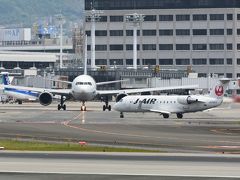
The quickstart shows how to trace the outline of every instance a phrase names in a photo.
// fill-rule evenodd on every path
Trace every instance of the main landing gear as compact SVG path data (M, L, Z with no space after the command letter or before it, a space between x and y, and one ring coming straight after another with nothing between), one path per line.
M85 101L82 102L81 111L86 111Z
M66 101L66 98L63 97L65 96L61 96L60 104L58 104L58 110L62 110L60 109L66 110L66 104L63 103Z
M169 118L169 114L162 114L165 119L168 118Z
M177 113L177 117L178 119L182 119L183 118L183 114L179 113Z
M107 104L109 103L108 98L108 96L104 97L106 98L103 97L101 98L103 102L104 100L105 105L103 105L103 110L104 112L107 108L109 112L110 110L111 112L111 105Z

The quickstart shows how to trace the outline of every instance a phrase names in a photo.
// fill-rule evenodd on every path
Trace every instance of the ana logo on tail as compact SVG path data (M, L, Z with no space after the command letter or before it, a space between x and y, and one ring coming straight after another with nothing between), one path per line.
M223 86L216 86L215 89L215 94L218 96L222 96L224 91L224 90Z

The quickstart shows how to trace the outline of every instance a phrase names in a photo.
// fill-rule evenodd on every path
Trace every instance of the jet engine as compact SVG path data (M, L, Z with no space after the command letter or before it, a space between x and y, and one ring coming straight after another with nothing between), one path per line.
M116 102L120 101L123 97L127 96L127 94L121 93L123 94L118 94L116 97Z
M185 97L187 96L181 96L183 97L178 97L177 101L181 104L188 105L186 104L191 104L199 101L197 100L199 99L197 99L193 97L189 96Z
M47 92L44 92L40 94L39 97L39 101L41 105L46 106L50 105L52 103L53 97L51 93Z

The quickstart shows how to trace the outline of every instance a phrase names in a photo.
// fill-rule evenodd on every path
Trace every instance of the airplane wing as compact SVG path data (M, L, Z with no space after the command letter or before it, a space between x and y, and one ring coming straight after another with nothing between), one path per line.
M53 94L54 95L61 95L68 96L70 95L70 91L72 90L68 89L51 89L41 88L29 87L21 86L7 85L2 86L5 88L12 88L20 90L32 91L41 93L44 92L48 92Z
M126 81L128 80L117 80L115 81L110 81L100 82L96 83L97 86L100 85L110 84L115 83Z
M45 80L57 82L69 84L72 84L72 82L70 81L59 80L51 79L44 78Z
M149 92L158 91L170 90L179 89L194 89L198 88L198 85L188 85L184 86L178 86L164 87L148 88L131 89L114 90L97 90L97 94L102 95L111 95L124 93L128 94L135 93L147 92L151 91Z
M149 109L149 111L163 114L171 114L171 112L163 110L157 109Z

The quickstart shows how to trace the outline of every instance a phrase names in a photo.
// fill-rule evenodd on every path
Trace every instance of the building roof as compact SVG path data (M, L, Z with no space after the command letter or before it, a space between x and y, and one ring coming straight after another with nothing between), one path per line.
M98 10L113 10L144 9L181 9L200 8L240 8L240 1L238 0L94 0L93 7ZM92 8L92 0L85 0L85 10L91 10Z
M3 62L56 62L56 54L54 53L38 53L26 52L8 51L0 51L0 61Z

